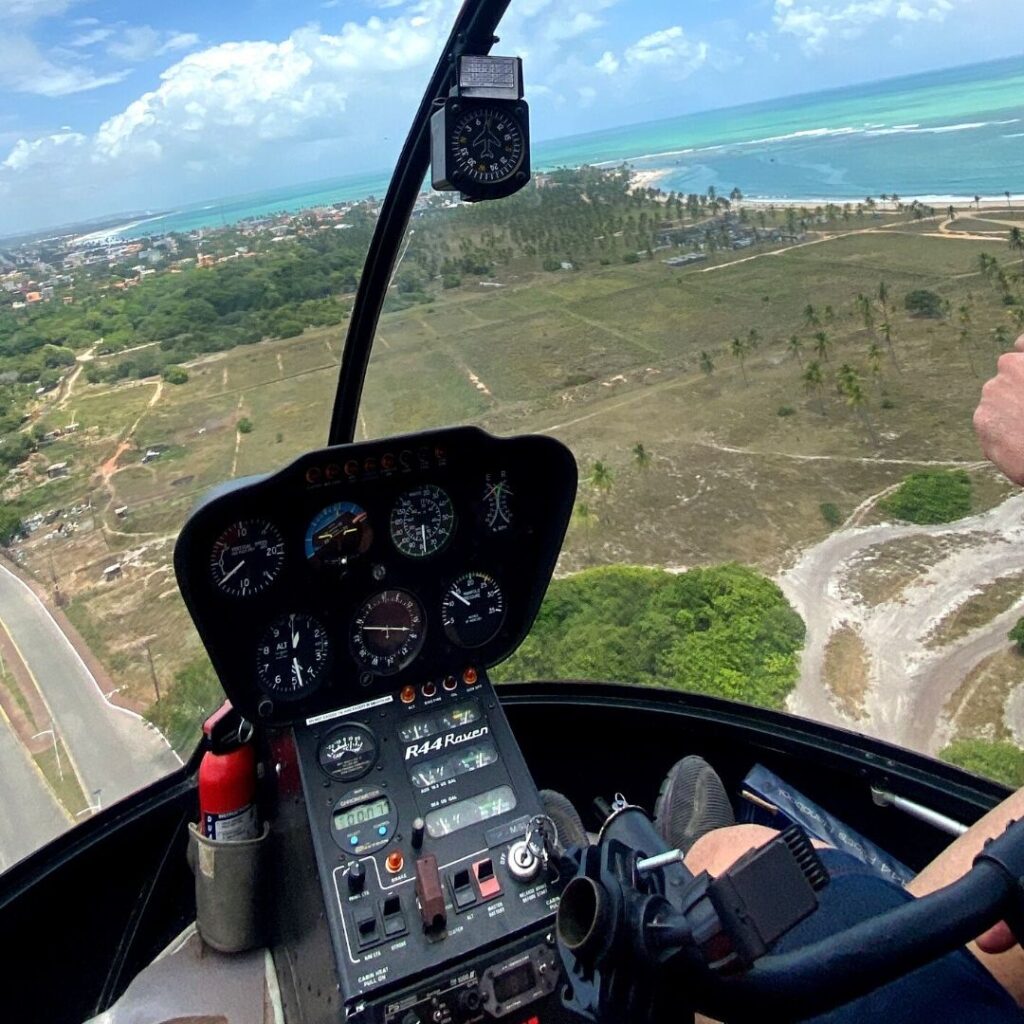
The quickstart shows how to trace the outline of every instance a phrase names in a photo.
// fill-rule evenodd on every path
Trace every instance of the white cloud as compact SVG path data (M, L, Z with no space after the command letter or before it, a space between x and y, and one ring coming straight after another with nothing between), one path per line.
M620 66L620 62L611 51L605 51L594 66L597 70L607 75L614 75L618 70Z
M196 46L199 41L198 35L191 33L161 31L148 26L132 26L122 30L118 38L107 46L110 55L120 60L132 62L139 62Z
M806 54L821 53L830 38L849 40L858 38L878 23L888 21L913 22L926 20L941 23L955 7L953 0L847 0L841 3L834 0L775 0L773 22L778 32L794 36ZM961 5L967 0L957 0Z
M68 45L75 48L86 48L106 40L114 34L114 29L100 27L98 28L92 28L88 31L82 33L74 38Z
M68 150L80 148L87 143L86 136L73 132L65 132L39 138L30 142L23 139L18 141L0 167L12 171L22 171L31 167L38 171L47 165L58 166L69 157Z
M63 13L75 0L0 0L0 22L8 21L13 22L33 22L45 17L49 17Z
M29 93L50 97L57 97L91 90L122 80L129 72L118 70L103 74L95 74L86 68L78 66L59 66L43 55L28 36L17 33L0 36L0 87L17 92Z
M457 0L423 0L413 11L388 19L374 16L361 23L347 23L332 35L314 25L299 29L280 42L258 41L225 43L186 55L161 73L159 84L107 119L89 137L72 132L18 140L6 156L0 151L0 187L28 204L46 195L61 219L96 212L97 194L109 196L102 205L110 209L170 202L164 195L168 189L179 190L189 174L200 177L205 194L237 187L241 168L294 165L293 174L302 174L302 154L316 153L337 164L359 144L364 162L385 164L418 99L426 69L431 67L447 33ZM160 47L192 45L193 36L160 37ZM153 39L137 37L139 56ZM353 107L361 113L358 119L348 112ZM373 109L373 125L364 116Z
M624 56L627 63L635 65L654 65L671 68L675 71L688 75L705 63L708 57L709 47L706 42L693 42L688 39L681 26L673 26L643 37L625 49Z

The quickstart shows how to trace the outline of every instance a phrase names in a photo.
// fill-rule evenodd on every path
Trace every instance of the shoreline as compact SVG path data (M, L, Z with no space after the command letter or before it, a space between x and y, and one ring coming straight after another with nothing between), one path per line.
M1024 211L1024 196L1011 194L1009 204L1005 196L980 196L976 203L974 196L940 195L915 195L899 196L899 203L904 207L915 201L943 212L951 205L958 211L983 212L987 210L1001 210L1005 212ZM812 209L829 205L841 207L847 204L853 206L864 203L866 196L832 197L778 197L751 195L744 195L736 206L762 207L773 206L782 208L801 207ZM654 188L660 190L658 183L672 173L672 168L631 170L630 190ZM898 212L894 203L872 195L878 212ZM720 194L720 198L729 198L724 194Z

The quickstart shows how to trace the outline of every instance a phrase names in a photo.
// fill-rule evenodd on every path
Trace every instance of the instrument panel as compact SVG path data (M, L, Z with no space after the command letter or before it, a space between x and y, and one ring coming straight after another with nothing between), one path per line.
M412 687L452 688L457 675L483 669L507 657L524 638L538 609L560 549L576 489L576 464L565 446L548 437L495 438L474 427L459 427L310 452L275 474L235 481L216 490L192 513L175 546L175 568L182 594L228 697L244 716L272 724L295 722L365 696ZM337 749L338 765L346 763L343 741Z

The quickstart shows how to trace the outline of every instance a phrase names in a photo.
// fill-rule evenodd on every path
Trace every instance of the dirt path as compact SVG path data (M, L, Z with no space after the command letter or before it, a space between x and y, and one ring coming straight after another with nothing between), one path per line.
M796 713L867 731L894 742L934 753L947 738L942 716L945 703L969 671L1002 644L1015 613L1004 613L956 643L934 648L926 643L935 626L987 582L1016 571L1024 571L1024 495L1015 495L986 513L940 526L888 525L841 530L803 553L795 565L780 574L777 581L808 627L799 681L788 705ZM853 721L838 712L823 681L824 652L830 634L840 620L857 628L871 661L865 720ZM869 556L876 545L912 538L929 538L947 542L947 549L935 552L930 565L896 591L891 599L871 604L857 588L855 562Z
M77 357L78 361L74 370L64 383L63 392L56 405L56 409L64 409L71 399L75 385L84 369L86 363L92 360L96 348L95 344L86 351L82 353Z
M969 469L978 469L988 464L984 461L944 460L924 460L862 456L828 455L805 455L775 451L766 452L720 444L710 440L696 440L695 444L723 452L765 458L777 457L795 461L810 462L820 461L871 464L885 464L915 466L955 467Z

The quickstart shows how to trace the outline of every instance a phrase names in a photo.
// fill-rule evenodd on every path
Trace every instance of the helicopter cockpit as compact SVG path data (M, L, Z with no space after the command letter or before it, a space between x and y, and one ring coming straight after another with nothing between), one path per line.
M0 457L15 524L0 556L0 768L12 780L0 830L0 925L6 935L4 1020L235 1024L661 1024L670 1020L798 1020L829 1013L939 962L999 923L1024 937L1024 821L999 828L955 881L796 945L786 942L825 905L836 851L901 888L1024 781L1020 652L1024 651L1021 497L977 458L968 425L982 378L1024 327L1023 219L997 175L1019 175L1020 57L952 69L966 15L957 5L791 3L701 22L702 42L656 5L624 15L613 1L513 6L507 1L368 3L364 21L304 25L278 46L227 40L203 51L200 35L83 20L50 55L75 67L48 87L55 97L131 83L127 63L84 78L84 53L136 64L183 53L156 86L95 129L18 142L0 165L0 196L34 196L34 171L79 202L85 170L175 160L193 185L209 172L203 150L220 131L239 168L295 141L305 160L358 148L331 124L355 98L416 108L382 200L378 181L294 195L139 213L129 222L0 245ZM743 822L770 826L766 841L717 870L695 870L658 821L666 774L686 754L707 759ZM869 59L849 51L892 23L910 77L863 84ZM685 83L706 66L728 87L777 68L770 101L748 85L725 112ZM15 3L11 22L29 53L36 14ZM34 600L55 632L31 632L20 617ZM391 91L367 86L372 60L396 74ZM423 54L426 40L442 48L419 101ZM946 165L953 138L975 178ZM798 94L797 53L819 92ZM877 192L882 167L910 199ZM568 835L550 793L581 819ZM329 409L326 446L306 428ZM596 129L603 96L619 127ZM53 670L34 652L64 646ZM89 755L114 736L119 758ZM983 24L1006 33L991 0ZM574 107L582 130L556 129ZM677 124L674 103L702 105Z

